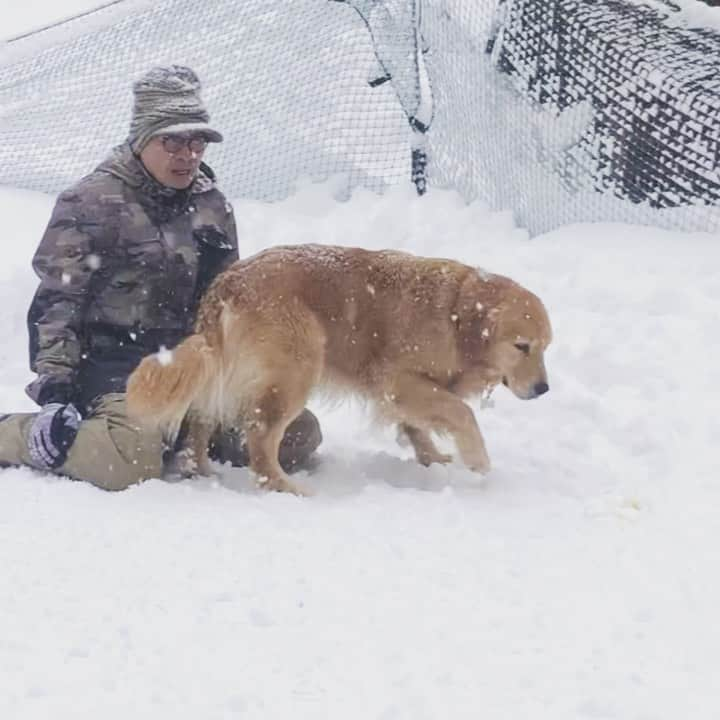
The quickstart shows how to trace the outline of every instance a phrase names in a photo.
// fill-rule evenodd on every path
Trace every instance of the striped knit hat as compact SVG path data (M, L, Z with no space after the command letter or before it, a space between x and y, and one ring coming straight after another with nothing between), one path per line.
M188 67L177 65L165 67L154 67L133 84L134 104L128 140L134 152L138 154L155 135L169 133L200 132L206 135L209 142L222 142L223 135L209 125L209 115L200 97L201 84L196 74Z

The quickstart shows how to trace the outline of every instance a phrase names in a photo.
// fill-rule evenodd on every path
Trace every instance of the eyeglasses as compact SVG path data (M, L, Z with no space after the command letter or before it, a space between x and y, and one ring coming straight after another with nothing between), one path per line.
M205 150L209 141L206 136L201 134L185 135L175 134L160 135L163 148L168 154L177 154L187 146L191 152L199 154Z

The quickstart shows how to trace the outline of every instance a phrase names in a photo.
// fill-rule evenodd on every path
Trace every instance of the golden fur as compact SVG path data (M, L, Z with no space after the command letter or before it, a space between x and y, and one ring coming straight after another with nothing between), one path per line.
M464 464L474 471L486 472L491 465L473 411L461 398L486 392L503 381L518 398L534 398L548 389L543 354L551 339L551 328L544 306L537 297L508 278L487 273L451 260L423 258L400 252L314 245L272 248L232 265L214 281L201 303L195 333L174 349L171 360L160 354L146 357L128 380L129 412L141 421L173 434L189 412L192 443L200 472L207 472L207 439L218 423L244 423L252 469L269 489L297 491L278 464L278 446L288 424L302 410L312 389L324 385L371 399L383 419L397 424L413 445L418 461L424 465L451 460L436 449L430 432L451 434Z

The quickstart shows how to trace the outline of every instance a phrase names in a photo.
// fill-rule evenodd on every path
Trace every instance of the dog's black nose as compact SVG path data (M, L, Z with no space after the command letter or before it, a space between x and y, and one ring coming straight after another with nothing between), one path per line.
M549 386L547 382L539 382L534 385L533 392L534 390L534 396L537 397L549 391Z

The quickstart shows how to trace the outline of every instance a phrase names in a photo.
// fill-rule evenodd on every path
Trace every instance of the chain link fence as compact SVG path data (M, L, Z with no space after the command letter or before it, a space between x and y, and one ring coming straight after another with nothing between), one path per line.
M227 142L211 148L208 158L229 196L276 200L290 194L299 177L320 179L336 175L339 198L359 186L381 192L389 185L414 179L418 188L448 187L497 209L512 209L518 222L535 234L574 221L627 221L688 230L720 230L720 35L713 29L683 25L679 6L665 0L643 3L625 0L204 0L201 10L195 0L128 0L7 44L0 54L0 184L57 192L93 168L128 131L132 81L153 64L180 63L192 66L203 80L205 101Z
M126 2L14 42L0 59L0 183L56 193L93 168L110 149L126 137L130 119L132 81L153 65L175 63L192 66L203 80L203 94L214 124L225 133L226 142L209 150L207 159L218 175L228 196L275 200L286 196L301 175L317 179L340 174L347 188L362 186L378 190L408 177L410 170L410 128L393 83L369 84L382 74L368 29L358 12L348 3L311 0L272 2L265 0L203 0L201 8L195 0L162 0L152 3ZM384 50L388 66L401 66L409 44L415 42L412 27L403 17L390 31L395 42Z

